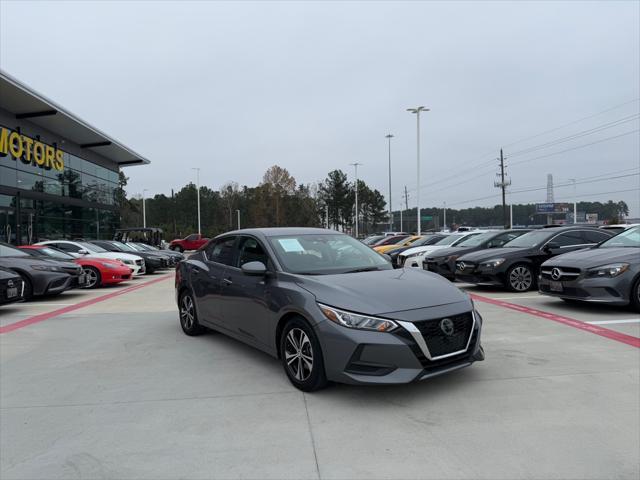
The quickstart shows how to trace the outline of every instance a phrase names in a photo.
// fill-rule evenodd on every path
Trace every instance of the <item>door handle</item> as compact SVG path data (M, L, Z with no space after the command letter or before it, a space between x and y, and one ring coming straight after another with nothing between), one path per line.
M226 278L222 280L224 281L223 282L227 285L232 285L233 283L232 279Z

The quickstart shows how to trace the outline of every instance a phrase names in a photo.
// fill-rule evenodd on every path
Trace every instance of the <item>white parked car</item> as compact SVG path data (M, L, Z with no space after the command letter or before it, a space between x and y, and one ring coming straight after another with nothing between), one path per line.
M433 245L422 246L411 248L401 253L398 260L398 265L404 267L419 268L423 268L423 260L431 253L443 248L453 247L459 244L466 239L486 232L484 231L475 230L455 233L449 235Z
M96 245L87 242L63 240L37 242L36 245L48 245L59 249L77 258L84 257L96 258L115 259L120 260L133 270L132 275L136 276L144 274L146 272L144 259L138 255L120 252L110 252Z

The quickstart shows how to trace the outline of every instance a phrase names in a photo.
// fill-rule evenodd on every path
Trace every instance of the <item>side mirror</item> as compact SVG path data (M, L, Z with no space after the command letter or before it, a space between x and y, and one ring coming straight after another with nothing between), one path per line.
M554 242L550 242L545 245L544 250L545 252L550 253L560 248L560 246L558 243Z
M82 255L86 255L90 253L85 249L81 249L76 252L76 253Z
M265 275L267 271L266 267L263 262L257 261L251 261L253 262L248 262L242 265L241 268L242 272L247 275L258 276Z

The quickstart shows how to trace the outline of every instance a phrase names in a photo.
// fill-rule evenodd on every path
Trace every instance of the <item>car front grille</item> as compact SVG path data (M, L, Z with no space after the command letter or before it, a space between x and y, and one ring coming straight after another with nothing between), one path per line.
M541 270L541 275L543 278L560 281L574 280L580 276L581 271L579 268L571 267L546 267Z
M470 273L474 271L476 267L476 264L474 263L462 261L458 261L457 263L456 261L456 272L459 273Z
M460 315L413 323L423 336L430 353L433 358L446 355L466 349L473 327L473 317L471 311ZM452 325L452 330L445 328Z

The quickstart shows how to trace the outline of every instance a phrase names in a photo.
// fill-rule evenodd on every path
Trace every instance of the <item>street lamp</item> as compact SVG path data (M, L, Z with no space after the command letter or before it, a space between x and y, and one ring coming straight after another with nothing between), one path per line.
M237 211L237 229L239 230L241 228L240 225L240 211L239 209L235 210Z
M197 206L198 228L198 234L201 234L201 221L200 200L200 191L199 176L200 168L195 168L195 167L191 170L196 170L197 178Z
M358 236L358 211L359 213L358 206L358 166L363 165L362 163L356 163L358 162L350 164L350 165L354 166L355 170L355 237L357 240Z
M143 215L143 228L146 228L146 207L145 196L145 192L149 190L145 189L143 189L142 197Z
M417 122L417 235L421 235L421 223L420 200L420 113L423 112L429 111L431 110L423 106L420 106L415 108L410 108L406 109L411 113L416 114Z
M395 136L389 133L384 137L388 139L388 165L389 187L389 224L390 226L389 231L393 231L393 225L394 225L393 221L392 198L392 193L391 170L391 139Z
M568 179L573 183L573 200L574 205L573 214L573 223L577 225L577 206L576 185L576 180L577 179L573 178L572 179Z

